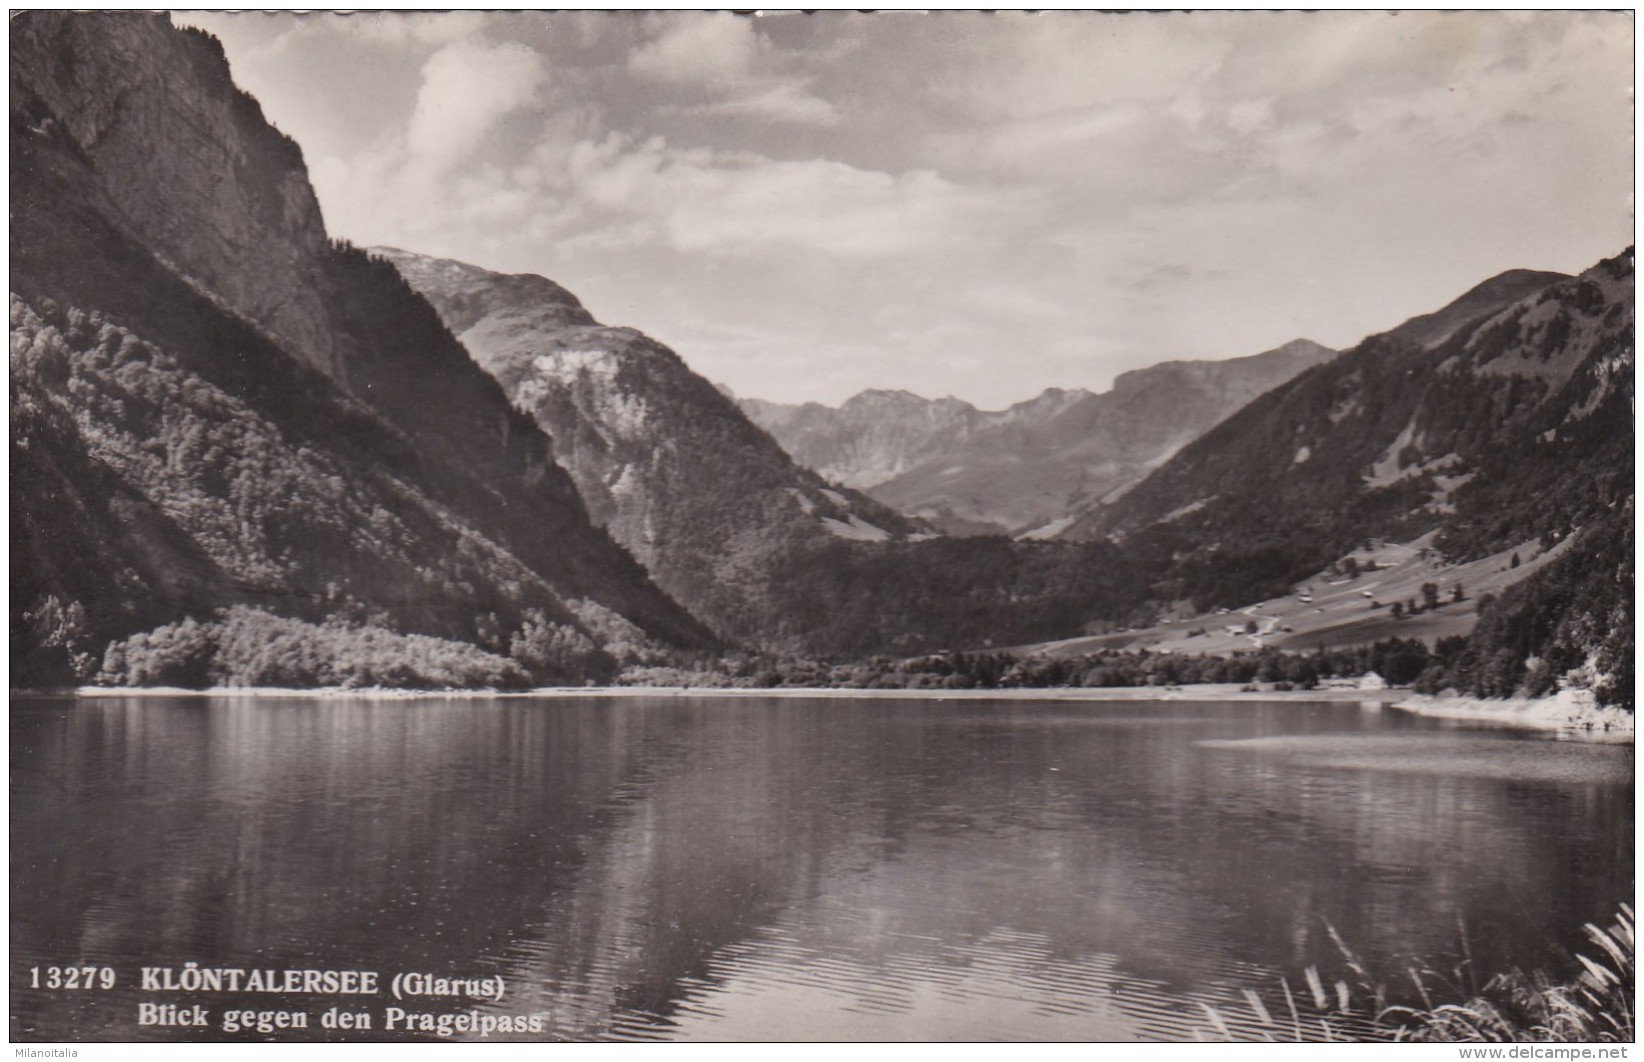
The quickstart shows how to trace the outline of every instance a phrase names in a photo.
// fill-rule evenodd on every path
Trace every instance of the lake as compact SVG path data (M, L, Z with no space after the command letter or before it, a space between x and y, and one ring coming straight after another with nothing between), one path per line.
M1585 921L1606 925L1633 893L1633 749L1462 727L1347 703L1064 702L696 697L431 699L168 698L12 699L11 740L11 1032L14 1040L438 1038L438 1030L384 1029L387 1010L521 1021L493 1039L978 1039L1181 1040L1209 1034L1200 1003L1246 1014L1241 988L1282 1001L1281 977L1299 988L1307 966L1353 983L1331 929L1399 996L1411 963L1488 975L1514 966L1570 976ZM178 970L200 968L335 970L502 981L501 1000L163 992L139 983L142 967ZM238 1006L307 1013L310 1028L260 1033L137 1024L142 1003L200 1006L213 1023ZM82 964L113 970L113 987L71 991L32 987L33 971ZM372 1015L369 1033L318 1029L318 1015L336 1006Z

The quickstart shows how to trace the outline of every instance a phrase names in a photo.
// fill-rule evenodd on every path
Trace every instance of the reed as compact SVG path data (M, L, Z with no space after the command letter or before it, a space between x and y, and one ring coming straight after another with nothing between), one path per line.
M1209 1027L1201 1030L1201 1038L1218 1040L1299 1041L1358 1041L1598 1043L1634 1041L1635 916L1630 906L1622 903L1614 923L1605 929L1590 923L1582 927L1596 954L1574 953L1582 972L1570 983L1555 984L1545 974L1510 971L1478 985L1470 958L1448 978L1427 967L1407 971L1421 1005L1387 1005L1385 984L1378 982L1332 927L1327 927L1357 984L1338 979L1328 986L1315 966L1304 973L1306 994L1299 997L1287 981L1280 981L1286 1008L1275 1014L1256 992L1244 989L1245 1011L1225 1013L1204 1004Z

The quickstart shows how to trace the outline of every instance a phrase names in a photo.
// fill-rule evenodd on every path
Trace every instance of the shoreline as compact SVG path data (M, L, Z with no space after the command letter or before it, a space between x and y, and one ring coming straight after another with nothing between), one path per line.
M713 687L544 687L526 691L355 689L337 687L313 689L242 687L195 690L161 687L87 687L47 691L11 690L12 697L73 698L169 697L234 699L267 698L308 700L547 699L719 698L860 699L1090 703L1133 701L1178 702L1357 703L1369 710L1396 709L1425 717L1499 727L1557 733L1596 740L1632 742L1635 730L1634 716L1620 708L1598 706L1589 690L1564 690L1545 698L1486 699L1461 696L1452 691L1428 696L1401 689L1358 689L1334 687L1305 690L1249 690L1240 684L1203 684L1171 687L1069 687L985 689L861 689L830 687L723 688Z
M1564 733L1605 741L1631 743L1635 738L1635 716L1621 708L1600 706L1589 690L1565 689L1547 697L1491 699L1462 696L1449 691L1436 695L1411 694L1395 705L1398 709L1430 718L1487 723L1491 725Z
M230 687L191 689L176 687L84 687L49 690L13 689L11 695L50 698L103 698L140 697L412 700L431 699L621 699L666 697L673 698L898 699L983 701L987 700L1084 702L1145 701L1217 702L1221 701L1312 702L1376 702L1390 707L1404 691L1330 688L1310 690L1247 690L1242 683L1156 687L1023 687L976 689L884 689L833 687L749 687L659 686L549 687L510 691L459 689L443 690L325 687L316 688Z

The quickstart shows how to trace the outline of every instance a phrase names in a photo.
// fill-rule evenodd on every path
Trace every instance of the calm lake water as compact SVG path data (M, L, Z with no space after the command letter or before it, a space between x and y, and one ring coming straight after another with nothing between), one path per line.
M142 966L363 970L504 979L501 1002L343 1003L376 1015L373 1032L236 1033L236 1038L400 1038L382 1028L385 1009L539 1018L542 1032L507 1039L1191 1039L1206 1028L1200 1001L1242 1013L1241 988L1272 995L1311 965L1352 982L1328 926L1396 989L1411 961L1448 971L1469 958L1483 976L1514 966L1569 975L1583 922L1606 924L1633 892L1633 750L1455 727L1351 704L1234 704L654 698L369 701L140 698L11 702L11 1034L21 1040L224 1038L224 1033L137 1025L140 1002L202 1005L214 1023L229 1005L323 1013L339 999L144 992ZM31 967L103 964L117 971L110 991L32 989Z

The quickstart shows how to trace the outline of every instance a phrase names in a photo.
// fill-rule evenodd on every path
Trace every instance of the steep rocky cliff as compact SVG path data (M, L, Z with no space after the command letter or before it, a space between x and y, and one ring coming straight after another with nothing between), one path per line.
M219 45L203 32L174 29L162 15L32 13L11 19L11 229L13 462L13 645L37 680L83 677L101 646L162 624L212 620L236 605L315 622L364 623L390 633L437 636L499 654L555 638L579 652L599 644L712 645L709 632L653 585L637 562L595 527L539 427L519 412L389 264L328 239L296 145L265 123L254 100L234 87Z
M57 148L74 159L79 173L58 175L77 184L73 191L82 206L118 227L163 263L169 263L192 285L258 326L299 358L334 373L341 368L323 297L327 238L298 146L265 123L256 101L234 87L218 44L197 31L176 31L164 19L54 18L30 14L12 21L11 77L13 120L24 123L30 146ZM14 182L14 205L29 216L50 209L47 188ZM36 157L46 172L69 160Z
M1091 507L1124 491L1198 435L1257 396L1335 354L1307 340L1296 340L1270 352L1222 361L1172 361L1120 375L1108 393L1054 389L1002 411L986 412L953 398L929 401L905 392L863 392L835 410L812 403L794 407L745 399L741 406L799 460L861 488L893 509L920 516L952 533L1016 533L1038 538L1054 537Z
M690 370L675 352L634 330L601 326L565 288L535 275L500 275L469 264L376 247L435 308L477 361L555 439L557 460L571 473L594 519L645 564L661 586L730 639L777 649L807 646L807 635L773 576L783 558L834 538L866 543L887 541L918 533L917 525L853 491L835 488L815 473L796 464L713 385Z

